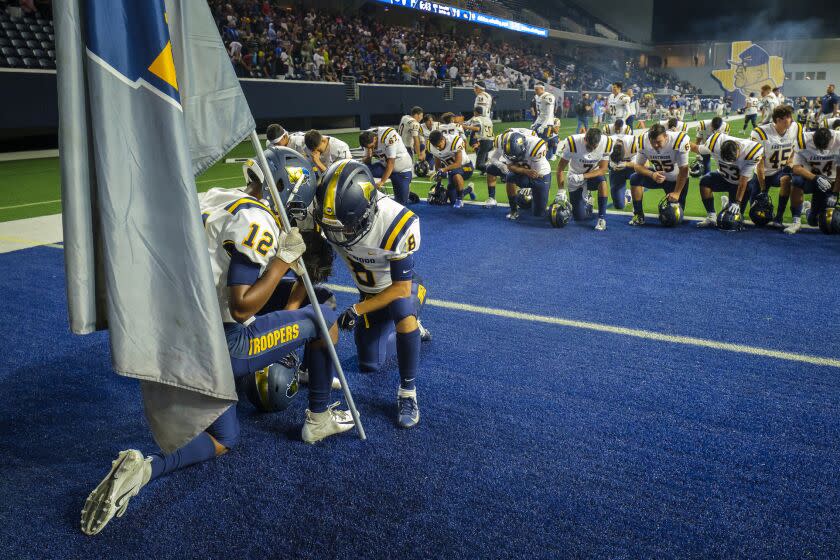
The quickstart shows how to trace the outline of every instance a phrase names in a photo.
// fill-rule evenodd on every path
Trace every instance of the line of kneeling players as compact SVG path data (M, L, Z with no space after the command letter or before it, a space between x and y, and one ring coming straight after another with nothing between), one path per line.
M486 173L489 197L486 206L494 207L497 181L505 182L510 208L505 218L518 221L525 209L537 217L548 215L551 225L561 228L571 221L591 220L597 211L596 231L606 230L606 214L611 194L613 207L620 209L632 204L633 215L629 225L645 225L643 199L647 190L662 190L664 195L659 204L659 222L666 227L678 226L683 220L690 176L699 177L700 197L708 214L696 227L738 231L744 228L746 214L756 226L768 226L795 235L801 228L803 212L809 225L818 226L826 233L840 233L840 212L836 213L840 183L836 168L840 162L840 118L832 128L824 127L808 133L795 119L791 106L779 106L773 112L772 121L755 129L748 140L731 136L729 125L721 117L699 122L693 141L684 123L666 121L634 136L620 120L607 127L569 136L560 146L557 173L558 191L552 203L547 204L551 186L550 141L527 128L511 128L496 136L475 167ZM428 202L459 206L464 176L469 176L459 164L467 160L463 135L453 129L433 132L428 139L437 169ZM779 188L778 204L775 208L768 189ZM792 222L784 225L783 216L790 203ZM723 193L720 209L716 211L714 193ZM695 162L689 166L689 152L697 154ZM811 194L811 202L804 201L804 194ZM593 203L592 191L597 193L597 204ZM716 161L717 169L712 171L712 160Z

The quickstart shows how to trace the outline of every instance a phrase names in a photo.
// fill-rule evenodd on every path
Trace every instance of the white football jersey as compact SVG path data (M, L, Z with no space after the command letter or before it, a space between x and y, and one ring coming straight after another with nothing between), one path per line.
M213 188L209 190L201 200L200 207L207 237L212 271L223 322L235 322L230 312L227 280L231 257L236 251L252 262L260 266L260 275L264 274L265 269L277 252L277 239L282 235L280 225L269 208L267 202L247 195L240 189Z
M536 136L525 136L525 156L520 160L515 161L503 155L502 162L508 165L513 164L524 164L536 171L541 175L551 174L551 168L550 164L546 158L547 148L546 141Z
M569 161L569 169L570 173L582 174L587 173L599 167L602 161L608 161L614 144L613 138L608 136L602 136L598 144L594 150L588 151L585 144L585 134L576 134L568 137L565 141L562 148L562 159ZM570 181L569 185L570 189L576 188L582 186L582 183L578 185L573 185Z
M428 139L432 131L439 129L440 123L436 121L432 121L432 125L431 128L428 128L425 123L421 123L420 128L420 132L421 132L426 143L428 143Z
M492 96L485 91L481 91L476 97L474 103L474 108L479 106L483 108L483 116L489 117L491 113L492 101Z
M405 146L410 149L414 149L414 138L418 138L421 132L420 129L420 124L410 115L404 115L401 119L398 129L398 131Z
M555 99L554 95L546 91L541 95L535 97L537 110L537 115L534 124L540 126L552 126L555 118Z
M831 117L825 116L820 122L820 127L828 128L834 130L840 127L840 117Z
M420 222L416 214L382 193L375 193L377 209L371 228L360 240L349 247L334 245L337 254L347 263L357 287L360 291L369 294L376 294L384 290L392 284L391 273L391 262L403 259L418 250L420 246Z
M393 158L395 160L394 165L394 172L401 172L409 171L413 169L413 161L397 131L391 127L376 127L371 129L378 137L378 142L376 146L373 150L373 155L378 158L385 164L385 160Z
M466 135L464 129L460 123L453 123L445 124L441 123L438 128L443 134L451 137L456 135L466 142Z
M613 124L607 124L603 126L603 133L608 136L619 135L632 135L632 127L626 124L622 126L621 130L616 130L615 125Z
M668 130L673 130L680 132L686 132L688 129L687 123L677 119L676 127L673 129L668 129L668 119L660 121L660 124Z
M476 133L476 138L483 140L492 140L494 136L493 124L490 118L483 116L475 116L467 122L472 126L478 126L482 128Z
M444 139L446 143L443 149L439 149L433 145L429 145L429 150L434 157L441 161L442 167L454 164L458 153L461 153L461 160L462 166L469 163L466 151L466 145L463 139L458 135L444 135Z
M711 135L718 131L712 129L712 119L707 120L700 120L698 124L696 136L699 141L704 143ZM721 126L722 130L725 134L730 134L731 128L729 122L724 121ZM666 124L662 126L667 126L667 122Z
M324 135L328 142L326 151L320 155L321 162L328 168L336 161L344 159L352 159L352 156L349 145L345 142L337 138ZM304 145L303 150L303 154L308 160L312 161L312 151Z
M624 93L614 94L611 93L608 98L607 103L610 115L611 115L615 118L619 118L623 119L627 117L629 113L629 105L631 101L629 96Z
M289 134L289 140L288 147L296 151L302 155L306 156L305 132L294 132Z
M760 98L759 103L759 107L763 115L762 124L767 123L771 121L772 113L776 106L780 104L778 99L772 92L765 96Z
M654 149L650 143L647 133L641 134L637 137L635 164L644 165L648 162L652 164L655 170L664 173L667 181L675 181L679 173L679 168L687 166L690 147L690 142L686 132L666 131L667 139L661 150Z
M824 176L830 179L834 179L836 175L837 167L840 162L840 133L834 132L831 140L827 149L823 150L817 149L813 141L814 133L806 133L804 140L804 148L797 149L794 156L793 165L801 165L815 174Z
M761 143L764 149L764 172L766 176L774 176L785 166L796 149L801 149L805 147L804 129L800 123L794 121L789 128L781 135L777 132L774 123L764 124L754 129L751 134L751 140Z
M745 100L745 115L754 115L758 113L758 108L760 102L758 98L752 97L747 97Z
M753 177L755 168L763 157L764 150L761 143L747 139L741 139L718 132L712 135L705 144L718 164L718 171L725 180L731 184L737 185L742 177L749 179ZM735 162L723 161L719 153L724 142L731 140L739 144L739 154Z

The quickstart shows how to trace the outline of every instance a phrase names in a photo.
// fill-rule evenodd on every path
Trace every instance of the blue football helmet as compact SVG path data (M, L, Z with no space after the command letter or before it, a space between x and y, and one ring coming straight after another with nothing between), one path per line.
M298 392L300 362L296 354L292 352L276 363L239 379L237 383L240 389L251 403L259 410L263 412L278 412L287 408Z
M503 145L503 152L510 160L520 160L525 156L526 150L526 140L524 135L517 132L510 132L504 140Z
M750 218L755 225L759 227L765 226L773 219L774 213L774 206L769 196L766 192L761 192L755 196L751 203L749 214Z
M283 204L290 218L300 221L306 218L308 209L313 202L317 185L317 177L312 168L311 164L299 153L287 147L275 146L263 151L274 178ZM270 206L276 211L267 181L263 181L262 197L269 202Z
M533 198L532 189L528 188L520 188L516 196L516 202L518 207L525 209L531 209L533 202Z
M553 227L558 228L564 227L568 224L572 217L573 212L571 204L567 199L561 202L555 202L550 205L548 213L550 222Z
M662 226L669 227L674 227L680 224L683 219L683 213L682 208L678 202L672 202L665 196L660 202L658 207L659 213L659 219Z
M356 243L371 229L376 215L378 198L374 178L366 165L356 160L346 159L333 163L321 179L316 191L314 219L328 240L338 246L349 247Z

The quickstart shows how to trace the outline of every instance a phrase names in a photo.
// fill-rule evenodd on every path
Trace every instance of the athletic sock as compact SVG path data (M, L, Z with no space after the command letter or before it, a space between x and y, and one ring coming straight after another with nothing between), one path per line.
M182 447L178 449L171 454L165 455L161 452L150 454L152 471L150 481L159 477L170 473L174 471L197 463L208 460L216 456L216 451L214 442L210 435L204 431Z
M400 388L407 390L413 390L415 387L415 380L419 362L421 341L419 327L413 331L408 333L397 333L396 338L398 365L400 377Z
M708 199L704 198L702 201L707 213L712 214L716 213L715 212L714 201L714 197L709 197Z
M638 215L642 215L644 213L643 208L643 202L642 200L638 200L638 201L634 199L633 202L633 210L634 214Z
M495 200L496 187L494 186L489 186L488 184L488 194L490 198L494 198Z
M606 219L606 213L608 201L608 197L604 196L598 196L598 215L599 219Z
M790 196L780 195L778 201L778 206L776 216L776 221L781 223L788 203L789 197Z
M797 204L799 205L791 205L791 211L794 222L798 222L800 219L802 211L803 205L801 204Z
M308 391L309 409L314 413L318 413L326 411L328 407L330 398L332 380L334 376L334 365L326 349L309 347L306 353L306 360L309 377L308 386Z
M515 197L510 197L509 201L509 205L512 213L516 213L517 211L517 205L515 201Z
M450 186L448 187L447 188L447 196L448 200L450 203L454 203L459 197L457 195L457 191L455 187L454 186Z

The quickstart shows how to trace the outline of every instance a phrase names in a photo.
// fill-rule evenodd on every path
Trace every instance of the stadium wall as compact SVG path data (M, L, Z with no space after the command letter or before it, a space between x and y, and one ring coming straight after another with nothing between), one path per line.
M788 97L796 97L803 96L812 97L824 95L828 84L832 83L840 85L840 63L806 63L794 64L784 63L784 71L794 79L786 79L783 85L783 92ZM669 68L680 80L685 80L702 89L704 94L723 95L724 91L717 80L715 80L711 73L715 68L712 66L696 67ZM809 79L795 79L799 73L806 75L810 73L817 75L825 71L825 80Z
M272 121L280 121L291 129L368 127L374 125L395 123L416 104L428 112L439 114L447 111L468 113L472 111L475 96L471 88L453 88L453 100L444 100L444 89L424 86L376 85L359 85L359 101L347 101L345 84L293 81L242 79L240 83L260 129ZM0 122L0 151L13 151L43 147L55 147L58 122L56 77L55 71L20 71L0 70L0 103L9 109ZM529 103L518 90L502 90L493 93L496 100L495 116L520 116Z

